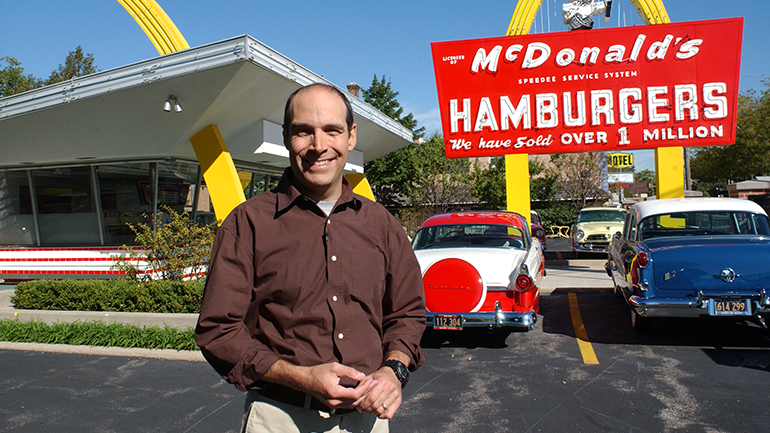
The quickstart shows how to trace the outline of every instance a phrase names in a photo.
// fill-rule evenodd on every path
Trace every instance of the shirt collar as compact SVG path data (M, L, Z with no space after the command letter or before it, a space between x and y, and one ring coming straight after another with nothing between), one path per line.
M276 210L277 215L285 212L296 200L301 199L313 202L315 201L302 194L294 185L294 176L291 167L286 167L279 183L273 191L275 192L277 197ZM337 201L335 208L341 204L347 204L357 212L361 207L361 201L354 195L351 185L345 176L343 176L342 183L342 190L340 198Z

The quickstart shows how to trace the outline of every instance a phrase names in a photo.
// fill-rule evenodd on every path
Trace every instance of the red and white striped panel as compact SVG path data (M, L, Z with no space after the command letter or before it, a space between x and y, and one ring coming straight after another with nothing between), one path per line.
M60 248L6 248L0 249L0 278L9 283L36 279L49 278L59 279L66 278L115 278L122 277L126 272L111 269L115 261L113 256L127 257L128 253L117 247L64 247ZM138 267L142 268L146 267L146 262L140 261Z
M115 262L115 257L128 257L129 253L117 247L79 247L35 248L0 248L0 280L9 283L40 279L63 279L67 278L86 279L100 279L119 278L124 276L126 272L115 269L111 269ZM193 273L193 269L188 268L183 278L185 280L205 276L206 266ZM134 262L141 273L153 273L148 268L148 264L145 260L139 259ZM161 278L160 274L152 275L152 278ZM134 250L140 254L142 250L138 248Z

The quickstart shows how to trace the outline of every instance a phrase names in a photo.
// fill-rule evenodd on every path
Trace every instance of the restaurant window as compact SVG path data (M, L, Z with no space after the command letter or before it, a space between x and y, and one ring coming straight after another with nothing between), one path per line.
M161 215L161 222L166 222L168 218L165 216L164 205L170 208L175 212L179 214L186 212L192 218L192 204L195 198L195 189L198 173L198 165L185 162L174 161L172 162L158 162L158 189L157 210Z
M27 171L14 171L0 170L0 245L12 246L17 245L36 245L36 239L34 218Z
M149 223L148 215L151 209L150 205L152 196L150 186L150 163L129 163L127 164L101 165L96 168L98 178L102 211L104 220L105 244L110 245L135 245L135 235L128 226L128 224Z
M274 188L280 179L280 176L271 175L259 172L247 172L248 176L248 182L244 182L244 172L238 172L244 185L244 193L246 200L256 195Z
M38 213L41 245L46 246L71 245L100 245L99 223L93 193L93 185L90 166L80 166L52 169L42 169L32 170Z

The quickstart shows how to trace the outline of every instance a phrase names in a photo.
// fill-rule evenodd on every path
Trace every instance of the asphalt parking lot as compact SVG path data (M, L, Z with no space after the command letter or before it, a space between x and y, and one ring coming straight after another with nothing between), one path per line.
M602 268L603 260L599 257L592 259L548 261L548 271L537 324L531 332L513 332L502 344L483 332L427 333L424 342L427 353L426 365L413 374L404 394L404 402L390 428L395 432L630 432L765 432L770 407L770 333L753 323L740 320L714 321L671 319L658 320L649 334L637 334L631 329L628 309L611 293L611 283ZM121 357L102 354L53 353L29 350L0 350L0 432L139 432L231 432L239 429L244 395L222 381L205 362L145 358L126 352Z

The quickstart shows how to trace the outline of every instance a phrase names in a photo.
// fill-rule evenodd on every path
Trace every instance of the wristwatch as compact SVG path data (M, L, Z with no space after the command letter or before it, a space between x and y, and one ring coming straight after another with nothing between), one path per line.
M404 388L409 380L409 371L406 365L399 361L390 359L392 360L386 360L382 365L390 368L394 371L397 378L401 382L401 387Z

